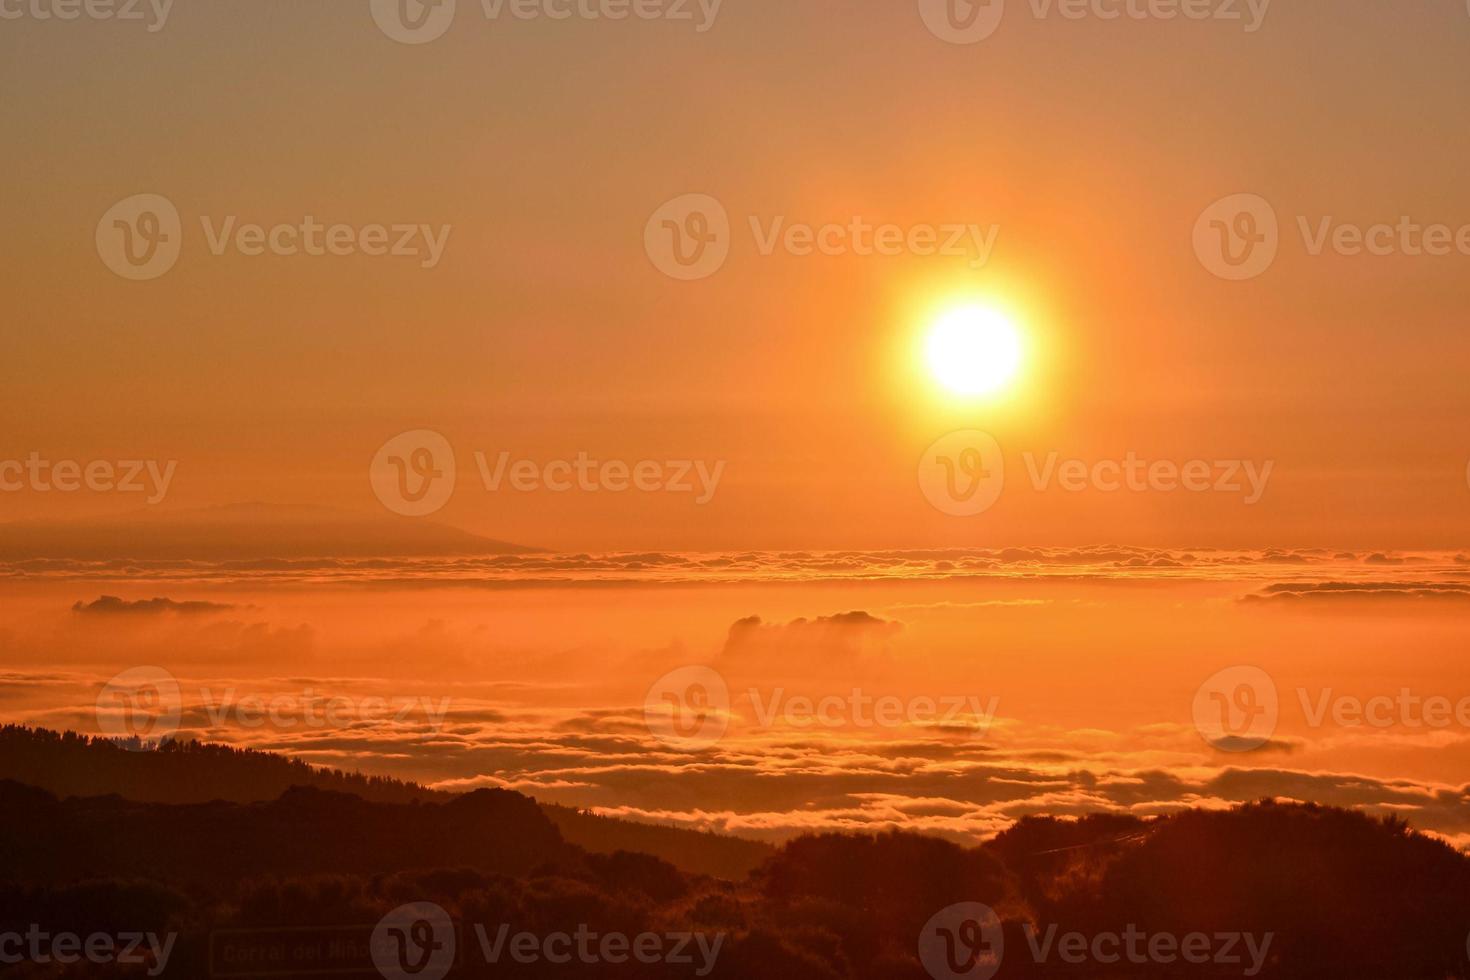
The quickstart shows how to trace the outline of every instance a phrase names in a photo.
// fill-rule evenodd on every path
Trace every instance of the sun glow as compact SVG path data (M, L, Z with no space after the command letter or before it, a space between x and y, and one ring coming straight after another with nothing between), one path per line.
M925 341L925 359L933 378L951 394L972 397L995 393L1008 386L1016 376L1021 366L1023 352L1020 332L1007 315L992 307L969 305L946 311L932 324Z

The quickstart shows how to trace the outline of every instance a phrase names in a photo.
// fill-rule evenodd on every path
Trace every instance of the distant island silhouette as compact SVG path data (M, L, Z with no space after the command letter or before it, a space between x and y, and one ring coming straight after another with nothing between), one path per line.
M0 524L0 562L45 559L91 561L119 559L160 560L238 561L278 559L431 557L536 554L540 549L491 539L443 524L397 517L386 513L364 514L335 508L243 503L212 507L174 510L147 508L112 517L61 521L25 521Z

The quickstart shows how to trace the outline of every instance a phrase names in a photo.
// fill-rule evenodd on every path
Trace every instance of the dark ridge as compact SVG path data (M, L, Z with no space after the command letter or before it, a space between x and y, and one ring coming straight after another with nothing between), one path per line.
M116 796L143 803L199 804L217 801L256 803L275 801L299 786L354 796L373 803L430 803L451 801L457 796L393 778L318 767L277 754L195 741L170 741L151 749L138 740L124 741L15 725L0 727L0 778L44 789L60 797ZM739 880L771 856L773 848L765 843L692 830L615 819L572 808L546 804L541 809L567 841L594 853L641 852L658 857L688 872Z

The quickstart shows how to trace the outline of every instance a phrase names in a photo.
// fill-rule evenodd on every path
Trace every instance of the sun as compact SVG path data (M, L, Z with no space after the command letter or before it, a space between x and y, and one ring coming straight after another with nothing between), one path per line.
M1005 388L1014 380L1021 366L1023 353L1021 334L1012 320L999 310L987 306L969 305L949 310L937 318L929 330L925 343L925 357L932 376L941 386L954 395L972 397L992 394Z

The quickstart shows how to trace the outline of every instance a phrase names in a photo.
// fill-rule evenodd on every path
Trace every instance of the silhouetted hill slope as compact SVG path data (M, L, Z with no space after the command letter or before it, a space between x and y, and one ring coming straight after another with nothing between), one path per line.
M1470 916L1470 860L1442 841L1414 833L1401 820L1375 820L1361 813L1310 805L1284 805L1267 802L1228 811L1189 811L1159 822L1139 847L1122 852L1102 876L1099 900L1085 918L1090 921L1145 921L1180 935L1232 923L1233 929L1260 933L1278 931L1279 975L1302 978L1341 976L1350 965L1365 976L1449 976L1464 968Z
M996 978L1241 976L1251 962L1243 936L1253 935L1265 949L1259 977L1394 980L1470 977L1465 937L1470 923L1470 859L1441 841L1412 832L1402 822L1331 808L1268 801L1227 811L1192 811L1150 820L1107 814L1076 820L1028 817L982 848L967 851L947 842L897 834L868 837L825 835L797 839L786 846L756 876L769 916L792 932L829 934L837 945L824 962L842 964L838 975L865 978L922 977L913 964L916 935L932 914L954 902L981 902L993 908L1003 921L1004 955ZM1125 935L1130 926L1147 936L1210 937L1211 955L1242 956L1245 962L1184 963L1179 956L1151 956L1144 961L1064 963L1055 946L1039 961L1032 949L1047 935ZM1234 952L1224 954L1225 933L1234 937Z
M382 873L410 869L462 866L519 876L542 864L578 866L582 858L529 797L503 790L479 790L443 803L405 804L371 803L351 795L304 787L289 790L275 802L247 804L221 802L182 805L130 802L116 796L59 800L43 790L0 780L0 864L10 877L36 884L65 884L91 877L150 879L173 885L224 887L249 876L331 873Z
M688 875L647 854L590 855L566 843L535 801L510 791L484 790L443 803L371 803L343 794L298 788L269 803L141 804L113 798L63 799L13 782L0 782L0 932L38 920L173 929L182 936L166 977L205 977L210 934L216 930L350 926L368 931L383 914L408 902L432 902L465 927L508 928L533 933L683 931L723 937L717 964L702 975L724 980L923 980L918 948L940 912L958 903L984 903L999 915L999 980L1046 978L1161 978L1255 976L1277 980L1467 980L1466 929L1470 919L1470 858L1397 822L1329 808L1268 802L1227 811L1191 811L1150 820L1116 817L1063 820L1028 817L988 846L970 848L909 833L807 836L790 842L742 884ZM1249 959L1190 964L1161 953L1134 962L1091 940L1130 931L1179 944L1192 935L1217 954L1223 937L1267 940L1254 970ZM493 966L483 962L453 976L637 978L695 976L692 967L596 961ZM957 976L968 976L965 956L989 938L958 919L939 929ZM1063 962L1054 934L1081 937L1082 962ZM471 958L482 947L465 940Z
M638 852L655 856L687 872L734 880L742 879L775 853L775 848L767 843L713 833L606 817L587 811L543 803L542 808L568 841L591 851L606 853L621 851Z
M10 725L0 728L0 778L40 788L61 797L117 796L137 802L195 804L217 801L252 803L273 801L293 787L307 786L382 803L446 802L455 796L399 780L321 768L276 754L192 741L170 742L150 751L132 751L109 739ZM686 871L734 879L742 878L774 852L764 843L677 828L622 821L564 807L544 805L545 813L569 842L593 852L638 851L656 856Z
M138 802L201 803L216 800L259 802L276 799L290 787L305 786L352 794L373 802L408 802L446 799L450 796L404 781L322 768L271 753L193 741L175 741L144 751L104 738L11 725L0 728L0 777L42 788L61 797L117 795Z

